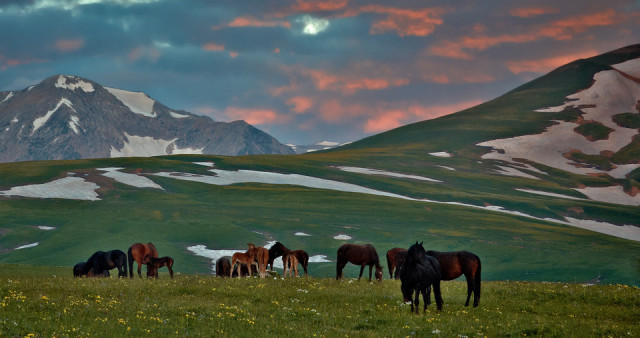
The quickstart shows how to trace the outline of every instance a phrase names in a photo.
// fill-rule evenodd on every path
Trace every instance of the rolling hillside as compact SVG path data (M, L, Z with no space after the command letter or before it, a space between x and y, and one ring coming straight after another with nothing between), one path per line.
M615 66L640 57L640 46L632 46L587 60L578 60L514 90L497 99L450 116L406 126L332 150L292 156L267 155L234 157L198 155L9 163L0 164L0 262L70 266L85 259L96 250L127 249L132 243L154 241L161 254L176 258L175 271L211 273L212 259L228 251L245 250L247 241L266 246L277 239L292 249L305 249L314 259L309 274L321 277L335 276L335 250L346 241L373 243L384 263L384 252L394 247L407 247L418 239L430 250L470 250L482 257L485 280L524 280L640 284L640 243L638 199L636 140L597 157L583 151L566 159L594 172L571 172L542 163L538 157L499 157L486 154L510 155L514 149L496 141L540 134L563 122L575 124L587 144L603 140L592 124L582 129L585 114L593 114L599 106L583 102L578 108L567 105L573 95L598 83L596 73L616 71ZM615 113L618 127L628 129L638 112L631 110ZM626 73L624 83L633 89L633 74ZM623 175L610 175L617 167L629 170ZM345 274L354 276L358 269L350 265Z

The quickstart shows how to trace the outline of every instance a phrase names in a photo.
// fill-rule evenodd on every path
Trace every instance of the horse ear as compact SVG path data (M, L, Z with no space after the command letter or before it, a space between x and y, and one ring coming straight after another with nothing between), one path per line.
M421 241L420 244L421 247L423 245L423 241Z

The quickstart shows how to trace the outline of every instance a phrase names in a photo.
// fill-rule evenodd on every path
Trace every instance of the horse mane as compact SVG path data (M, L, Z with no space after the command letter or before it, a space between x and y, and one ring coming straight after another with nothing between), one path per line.
M157 250L154 244L150 242L148 242L147 245L150 249L151 250L156 252L157 254Z

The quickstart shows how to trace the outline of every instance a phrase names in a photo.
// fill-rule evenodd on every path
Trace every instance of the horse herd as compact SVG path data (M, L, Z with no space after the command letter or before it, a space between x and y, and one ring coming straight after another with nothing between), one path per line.
M158 268L166 266L169 271L171 279L173 276L173 271L172 269L174 261L171 257L165 256L159 258L156 247L151 243L134 243L128 250L127 254L120 250L98 251L91 255L87 261L78 263L74 266L73 271L74 277L110 277L109 270L116 268L118 269L118 277L127 277L127 262L129 270L129 277L133 279L133 264L134 260L138 264L137 271L139 277L141 277L141 268L144 263L147 267L147 277L152 278L158 278Z
M432 286L438 310L442 309L443 302L439 282L452 280L464 275L467 282L467 298L464 306L469 306L472 292L474 296L473 306L477 307L480 299L481 277L481 263L478 256L468 251L440 252L424 249L423 244L417 242L408 248L394 248L387 251L386 256L390 278L400 279L404 301L411 303L411 311L418 312L419 297L422 293L425 311L430 302L430 294ZM275 258L282 257L284 276L298 276L298 264L302 265L306 277L308 273L309 255L303 250L290 250L281 243L277 242L268 249L249 243L247 252L235 252L231 257L225 256L218 259L215 265L216 275L222 277L252 276L253 272L252 266L256 265L256 272L265 279L267 267L272 271ZM141 277L141 264L147 264L147 277L158 278L158 268L166 266L172 279L174 259L167 256L158 258L158 252L152 243L135 243L128 250L127 254L119 250L99 251L93 254L87 261L76 264L73 271L76 277L86 276L90 277L109 276L109 270L117 268L119 277L127 277L127 261L129 269L129 276L133 279L133 261L138 263L137 273ZM360 267L359 280L362 276L365 267L369 265L369 281L371 281L373 269L375 266L375 279L382 281L383 271L376 249L370 244L344 244L337 249L336 281L343 277L343 270L348 262Z

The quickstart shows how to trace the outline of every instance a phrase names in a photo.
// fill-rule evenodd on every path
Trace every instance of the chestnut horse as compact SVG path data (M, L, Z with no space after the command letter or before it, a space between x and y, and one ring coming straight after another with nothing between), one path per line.
M128 250L128 261L130 276L130 278L133 278L133 263L134 259L137 262L138 266L137 272L139 277L142 278L141 273L141 269L143 262L143 260L146 255L150 255L152 257L157 258L158 254L157 250L153 244L150 242L145 244L141 243L136 243L131 246ZM151 275L157 274L154 271ZM147 270L148 277L150 274Z
M231 266L229 272L229 276L231 279L233 270L237 265L237 275L242 277L241 270L241 265L247 266L248 270L248 276L252 276L252 268L251 266L255 258L249 254L249 251L245 252L236 252L232 255Z
M388 267L390 278L391 279L395 278L394 277L393 273L395 269L400 269L398 268L402 265L396 265L396 257L397 253L402 251L406 251L406 249L400 248L394 248L387 251L386 256ZM398 279L398 275L396 272L396 279Z
M165 266L168 268L170 274L170 278L173 278L173 272L172 268L174 261L170 256L166 256L159 258L152 257L151 255L147 254L143 259L142 263L147 265L147 278L158 278L158 269Z
M360 280L365 266L369 265L369 281L371 281L373 265L376 269L375 276L378 281L382 281L382 267L379 262L379 257L374 247L370 244L359 245L357 244L344 244L337 250L337 271L336 280L343 278L343 269L346 265L349 262L355 265L360 265L361 267L358 280Z
M231 268L231 256L224 256L219 258L216 262L215 266L216 276L221 277L228 277L231 272L233 277L238 277L237 272L233 272ZM241 268L242 276L248 276L248 270L247 265L240 263Z
M252 243L248 243L249 249L247 253L257 262L258 268L259 273L261 278L266 278L266 268L269 258L269 252L266 248L262 247L257 247Z
M289 271L289 275L291 278L292 274L292 269L295 274L295 277L298 277L298 270L297 266L299 262L296 256L296 255L291 252L286 255L285 259L284 268L284 274L283 274L286 278L287 270Z
M425 254L435 257L439 262L442 276L442 280L452 280L464 275L467 282L467 297L465 306L469 305L471 294L473 291L474 297L473 307L477 307L480 299L481 279L481 262L478 256L468 251L441 252L430 250Z
M276 257L282 256L283 266L286 265L285 258L288 253L292 253L297 257L298 261L303 267L305 276L309 275L308 274L308 270L309 255L303 250L290 250L281 243L277 241L269 250L269 258L268 265L270 265L270 270L273 271L273 263Z

